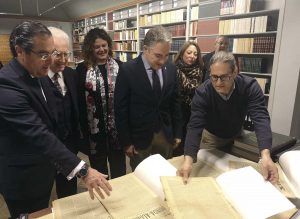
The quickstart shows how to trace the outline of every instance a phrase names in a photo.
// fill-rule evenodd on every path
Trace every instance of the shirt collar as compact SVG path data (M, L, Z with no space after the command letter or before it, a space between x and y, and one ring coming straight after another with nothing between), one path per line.
M144 66L146 70L152 69L151 68L151 66L150 65L144 56L142 52L142 55L141 55Z
M228 101L230 98L235 88L235 82L233 85L233 88L228 95L225 95L218 93L223 100Z
M55 74L49 67L48 74L49 78L52 79ZM63 72L58 72L58 73L61 79L62 77L63 79L62 73Z

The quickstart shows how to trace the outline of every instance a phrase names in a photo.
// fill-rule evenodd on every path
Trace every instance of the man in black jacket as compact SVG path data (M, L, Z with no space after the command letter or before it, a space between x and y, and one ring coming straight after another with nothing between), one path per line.
M54 47L56 51L56 56L52 58L52 63L48 72L48 76L41 79L45 89L48 89L52 91L52 96L49 96L47 103L55 117L56 123L55 131L57 136L72 153L77 154L79 150L78 145L80 138L79 122L77 86L76 73L74 70L67 66L69 57L70 57L71 53L69 49L69 36L63 31L54 27L49 27L49 29L52 34L54 42ZM58 172L55 179L56 183L56 190L58 198L62 198L68 196L73 195L77 193L77 182L76 177L68 181L62 174Z
M128 62L122 65L116 82L115 95L115 110L116 126L120 137L120 141L130 159L130 163L133 170L140 162L151 154L159 153L167 159L172 156L173 146L180 144L181 132L181 116L178 86L176 76L176 68L168 59L171 37L169 33L162 27L156 27L148 31L145 37L144 42L143 53L135 59Z
M94 188L102 198L104 198L103 191L109 196L111 188L104 175L89 167L65 147L61 142L54 134L56 123L53 113L49 110L48 103L49 94L48 89L44 89L39 78L47 75L52 59L56 54L51 33L42 23L31 21L25 21L13 29L10 38L10 48L14 57L12 61L0 70L0 186L0 190L6 202L12 218L16 218L22 213L30 213L48 207L48 204L55 174L55 169L65 176L66 178L71 179L76 176L81 177L84 183L89 190L92 199L94 197L93 192Z

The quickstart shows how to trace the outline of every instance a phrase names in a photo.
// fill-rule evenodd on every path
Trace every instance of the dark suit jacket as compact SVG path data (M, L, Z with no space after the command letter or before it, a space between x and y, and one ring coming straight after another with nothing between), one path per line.
M140 54L140 56L122 65L116 81L115 94L115 116L117 129L120 136L121 145L124 147L128 146L132 144L137 148L144 149L149 146L153 137L155 126L155 121L159 118L162 125L162 128L169 142L174 144L174 138L181 138L181 116L178 85L176 75L176 66L169 62L164 66L162 67L163 75L163 82L162 95L159 101L155 99L153 90L145 69L144 64Z
M37 79L31 77L29 73L20 65L15 58L10 63L0 70L0 168L0 190L7 199L18 200L30 199L47 195L49 188L52 188L54 173L54 167L64 175L66 176L79 164L80 160L63 145L55 136L53 132L55 125L55 121L49 109L42 93ZM44 89L45 97L49 95L47 89Z
M70 121L72 126L72 133L67 143L71 143L66 145L72 152L77 153L79 149L80 132L79 123L78 97L78 86L77 88L78 81L76 72L71 68L69 67L65 67L64 71L62 72L64 80L65 85L70 95L71 101L71 106L73 115L72 116L72 121ZM57 126L59 125L58 122L58 117L59 119L58 113L62 112L58 112L55 99L58 95L60 99L61 98L61 94L48 76L41 78L41 81L45 90L50 91L54 94L47 97L47 103L55 119ZM57 136L61 136L61 134L56 132ZM60 139L63 140L65 139Z

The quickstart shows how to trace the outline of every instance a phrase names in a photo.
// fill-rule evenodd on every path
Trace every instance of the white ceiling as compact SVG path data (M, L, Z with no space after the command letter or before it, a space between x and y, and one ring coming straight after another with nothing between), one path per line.
M43 18L50 19L60 20L65 21L69 21L92 13L110 8L125 3L130 2L130 0L68 0L0 0L0 20L2 16L13 15L18 15L22 14L25 16L39 16Z

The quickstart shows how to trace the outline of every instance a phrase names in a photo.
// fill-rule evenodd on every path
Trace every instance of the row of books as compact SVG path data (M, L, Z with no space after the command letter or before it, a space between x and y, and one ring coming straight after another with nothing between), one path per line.
M177 24L179 25L166 26L165 29L171 33L173 37L180 36L185 36L186 25L184 24Z
M137 51L137 45L138 45L136 41L128 41L124 42L114 42L113 47L114 50L124 50L133 51Z
M190 14L191 12L190 16L191 20L194 20L199 18L199 7L197 6L193 7L191 7L191 11Z
M97 28L106 30L106 28L107 30L106 25L96 24L98 25L94 25L88 26L86 28L86 32L90 31L92 29Z
M269 94L270 92L270 78L261 78L255 77L255 78L260 86L264 94Z
M252 33L260 33L268 31L275 31L277 26L277 23L278 19L273 19L273 17L271 16L259 16L257 17L244 18L238 19L220 20L219 25L219 34L231 34Z
M133 7L133 8L121 10L122 11L116 11L112 13L112 20L125 19L131 17L133 17L137 15L137 12L136 7ZM110 15L109 18L111 17Z
M162 11L180 7L183 7L187 5L187 4L186 0L162 0L160 1L152 1L148 3L144 4L141 4L139 7L139 11L140 15L144 15L149 13L160 12Z
M73 43L83 43L85 36L83 35L73 35Z
M178 22L184 21L186 20L186 16L187 14L186 9L179 9L177 10L169 11L156 14L148 15L144 15L139 17L140 26L145 26L162 24Z
M124 29L129 28L137 27L137 21L135 20L122 20L120 21L114 22L113 25L113 29L116 30L120 30Z
M99 15L101 16L92 17L88 18L87 21L87 25L93 25L101 23L105 23L106 21L106 15Z
M274 36L270 36L268 37L264 37L244 38L236 38L230 41L229 46L229 50L233 52L234 53L274 53L276 37Z
M137 40L138 36L138 34L137 30L124 30L126 31L118 32L114 32L113 35L113 40Z
M268 60L264 58L258 58L242 57L238 57L239 70L242 72L250 72L257 73L266 72L267 66L268 64Z
M114 54L115 58L121 60L122 62L126 62L137 57L137 54L135 53L117 52L114 52Z
M185 40L177 39L176 40L172 40L171 49L171 51L179 51L183 45L186 41Z
M190 36L203 35L207 35L218 34L219 28L219 19L210 19L208 20L204 20L194 21L190 23Z
M250 12L252 0L221 0L220 13L220 15L237 14L249 13Z

